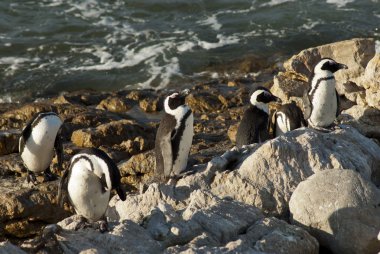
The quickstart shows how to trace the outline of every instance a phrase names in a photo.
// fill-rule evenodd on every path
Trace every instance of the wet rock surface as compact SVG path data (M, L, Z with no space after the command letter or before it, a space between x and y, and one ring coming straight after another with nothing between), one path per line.
M377 218L377 208L365 209L364 202L376 204L373 198L366 199L368 193L377 193L380 185L380 130L378 91L378 57L375 53L373 39L354 39L305 50L285 62L283 70L269 65L256 65L244 60L239 68L243 71L259 71L258 76L224 78L194 85L186 101L194 112L194 137L188 165L193 174L186 175L175 183L161 184L149 182L155 167L154 140L163 107L163 99L170 91L136 90L124 90L111 93L106 92L82 91L63 94L57 97L26 104L7 103L0 107L0 233L0 251L35 253L39 251L50 253L77 253L81 252L104 253L324 253L320 246L334 253L344 253L356 234L364 238L353 253L370 253L380 250L375 240L380 233L369 229L370 216ZM25 185L26 170L18 154L18 138L25 123L36 113L41 111L55 111L65 121L61 132L64 148L64 169L68 168L71 157L83 148L94 147L102 149L116 161L122 175L122 183L127 191L127 201L121 202L116 195L111 200L107 214L110 226L109 232L102 234L93 229L73 230L79 221L68 205L63 209L56 204L57 182L42 183L34 187ZM294 101L302 107L302 96L309 87L307 78L313 64L322 57L330 57L349 66L349 69L337 75L338 91L343 99L342 112L337 121L340 127L326 132L302 128L261 144L254 144L238 149L233 146L237 127L248 103L250 90L257 85L264 85L285 102ZM345 203L338 193L326 195L312 203L303 202L302 195L309 197L328 190L334 182L333 173L338 182L339 174L343 174L340 192L354 193L361 190L345 183L363 183L365 195ZM319 207L337 202L350 211L332 223L345 223L352 228L359 224L358 230L343 227L341 231L328 221L329 216L336 213L333 205L319 211L317 224L297 212L317 207L318 202L323 202ZM62 175L55 157L50 168L56 175ZM323 238L322 232L328 232L329 238ZM309 189L304 186L315 180Z

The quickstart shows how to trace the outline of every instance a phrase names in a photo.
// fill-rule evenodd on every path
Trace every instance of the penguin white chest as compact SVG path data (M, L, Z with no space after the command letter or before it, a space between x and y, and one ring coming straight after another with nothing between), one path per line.
M288 117L282 112L277 112L276 115L276 131L275 129L276 137L277 137L284 134L285 133L289 131L290 131L290 121Z
M71 169L70 178L68 182L68 193L71 201L77 213L87 219L92 221L96 221L100 219L105 213L108 207L110 196L110 191L104 191L100 182L100 178L87 168L84 162L77 162Z
M194 133L193 126L193 114L191 113L184 123L185 125L184 131L179 145L178 155L176 159L173 163L173 166L172 175L177 175L179 174L186 169L188 158L188 157L192 143Z
M333 123L336 118L336 112L338 107L337 102L335 86L335 80L327 80L321 82L318 87L315 91L312 100L312 111L310 116L309 121L312 125L319 127L328 127Z
M32 128L31 134L27 140L25 140L25 146L21 155L24 162L30 171L37 172L43 171L48 168L50 164L54 154L54 145L56 137L62 122L57 116L50 116L43 118L34 126Z

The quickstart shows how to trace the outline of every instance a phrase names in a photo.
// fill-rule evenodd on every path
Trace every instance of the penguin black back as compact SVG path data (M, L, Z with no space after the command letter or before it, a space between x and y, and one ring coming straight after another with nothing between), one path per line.
M280 99L275 96L271 94L269 90L263 87L259 86L253 92L250 99L251 104L245 112L241 121L238 128L236 138L236 145L241 146L250 144L255 143L263 142L269 138L268 126L269 120L268 122L269 116L268 117L269 107L269 102L277 101Z

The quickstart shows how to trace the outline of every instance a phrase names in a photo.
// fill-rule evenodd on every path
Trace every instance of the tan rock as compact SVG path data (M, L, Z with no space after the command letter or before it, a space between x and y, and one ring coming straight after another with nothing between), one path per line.
M372 183L366 180L358 173L353 170L346 170L334 169L317 173L299 184L291 197L289 205L293 222L307 230L318 239L321 245L326 247L334 253L359 253L363 254L376 253L380 252L380 243L377 239L380 226L380 190Z
M303 50L284 63L284 66L287 72L298 73L304 76L309 77L316 63L323 57L329 57L339 62L347 65L349 69L339 71L334 74L337 82L337 90L340 95L345 95L345 97L351 101L360 105L366 105L365 93L364 90L357 87L356 91L352 89L354 86L361 86L362 75L368 63L375 55L375 43L373 39L367 38L358 38L349 40L337 42L316 47ZM278 92L280 96L283 89L286 91L286 88L281 89L283 85L285 88L288 83L292 84L291 79L285 82L281 82L281 77L279 80L279 85L275 86L274 91ZM368 71L370 76L374 71Z
M19 130L10 130L6 131L0 131L0 156L3 155L5 155L13 153L18 152L19 140L21 133Z
M143 125L139 124L135 121L131 120L121 120L103 124L95 128L90 128L78 130L73 132L71 140L75 145L83 147L94 147L105 146L112 147L115 145L120 145L124 141L130 140L134 141L136 137L141 137L145 140L148 145L143 148L148 147L152 148L153 144L154 135L154 131L150 127ZM120 146L114 148L120 148Z
M13 179L9 178L0 180L0 222L1 226L0 235L10 235L16 237L28 237L36 235L46 223L55 223L69 215L69 213L56 204L56 197L58 182L49 182L36 185L35 188L31 189L27 187L23 187L24 178L19 178Z
M235 125L231 125L228 129L228 136L232 143L235 143L236 141L236 137L237 131L239 124L233 124Z
M98 104L96 108L98 109L105 110L113 112L119 112L121 113L129 111L136 103L133 100L121 97L115 96L110 96L103 100Z

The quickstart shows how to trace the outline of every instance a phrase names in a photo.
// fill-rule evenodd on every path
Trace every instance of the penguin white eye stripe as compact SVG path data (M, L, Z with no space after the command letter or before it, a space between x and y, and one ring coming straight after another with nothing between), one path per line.
M180 94L176 93L174 93L168 97L173 98L174 98L178 96Z

